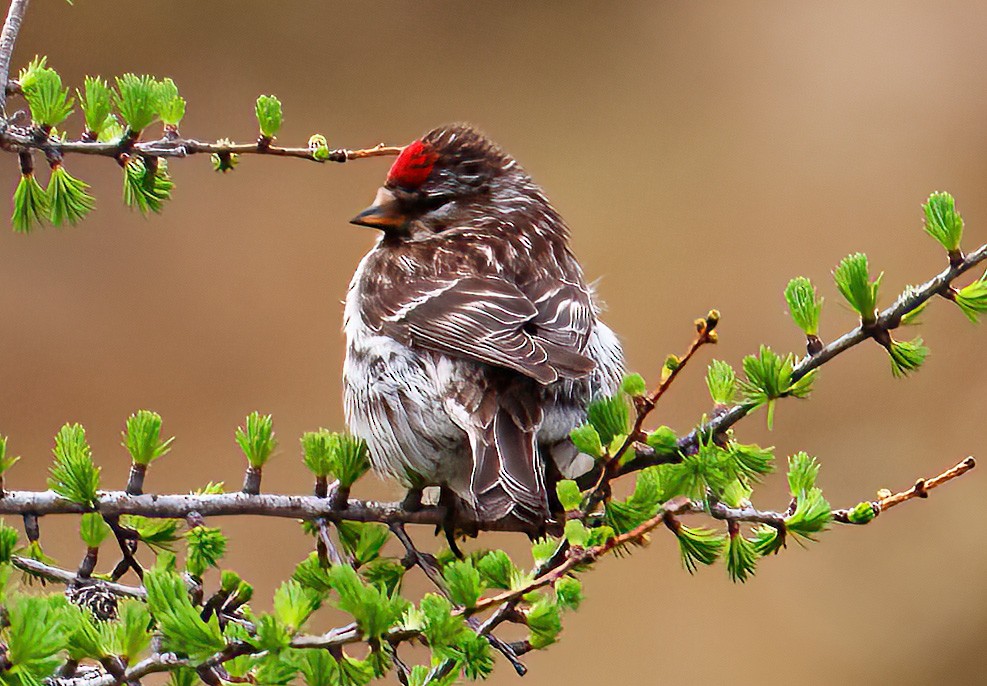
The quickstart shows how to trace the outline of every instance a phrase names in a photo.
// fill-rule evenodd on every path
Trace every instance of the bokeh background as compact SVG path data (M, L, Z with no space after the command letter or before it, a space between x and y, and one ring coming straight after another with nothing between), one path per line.
M314 131L324 133L334 148L406 143L436 125L456 120L474 121L514 154L544 187L573 229L575 248L608 305L607 320L623 337L631 367L654 378L665 355L685 349L693 318L716 306L724 314L717 356L736 364L760 343L801 352L803 339L787 317L781 291L792 275L809 275L826 295L822 335L829 340L855 323L828 279L832 266L849 251L864 250L884 276L885 304L903 285L926 279L944 266L941 250L922 233L920 204L933 189L952 191L967 221L968 248L987 239L987 90L987 7L980 2L672 3L261 2L252 0L149 2L40 0L32 4L14 58L15 69L40 52L74 85L87 73L145 72L174 78L190 104L182 129L189 137L253 139L253 101L259 93L277 93L287 113L280 141L301 146ZM145 219L121 206L119 169L104 159L69 159L67 167L93 185L99 209L79 227L22 236L0 230L0 429L23 460L9 477L16 488L43 488L53 433L67 420L85 423L109 488L123 486L127 462L118 437L127 414L142 406L160 411L176 448L149 476L149 489L183 491L216 479L238 488L243 468L232 431L253 408L273 413L283 448L263 479L266 490L307 491L311 485L298 459L297 436L321 425L340 428L341 303L352 270L376 237L346 221L370 201L390 162L386 158L325 167L301 161L245 157L233 175L216 175L204 157L172 163L177 189L164 214ZM764 561L754 581L734 587L720 565L691 577L680 569L673 539L658 533L650 547L622 560L608 559L585 578L585 608L568 619L561 644L529 658L529 684L659 683L860 684L982 683L985 667L987 537L983 523L984 477L978 471L921 502L910 503L866 528L831 531L822 544ZM892 380L885 354L866 345L826 366L811 401L782 403L772 434L759 414L740 425L740 439L775 445L780 457L802 448L823 459L822 484L833 504L854 504L882 487L903 488L983 448L987 337L942 301L926 312L922 334L934 353L915 378ZM307 551L308 542L290 521L227 521L230 564L257 582L262 598ZM685 431L708 407L700 366L687 372L657 413L659 421ZM70 520L42 522L49 549L71 565L79 545ZM358 495L396 498L395 486L368 478ZM762 506L785 504L781 475L767 485ZM12 157L0 171L0 186L12 193L18 175ZM514 683L510 668L501 663L491 683Z

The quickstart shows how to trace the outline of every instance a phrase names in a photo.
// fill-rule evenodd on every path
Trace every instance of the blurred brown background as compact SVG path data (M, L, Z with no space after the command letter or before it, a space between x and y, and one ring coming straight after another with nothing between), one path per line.
M735 364L760 343L801 352L803 340L786 315L781 289L794 274L814 278L827 298L821 334L830 339L855 323L830 283L829 269L849 251L864 250L885 274L885 304L896 290L940 271L942 251L922 233L920 204L933 189L953 191L967 222L968 248L987 239L987 91L987 8L981 2L657 3L148 2L39 0L32 4L14 58L15 69L40 52L75 86L86 73L146 72L173 77L190 103L182 129L189 137L253 139L255 96L273 91L287 112L281 142L299 145L321 131L335 147L407 142L441 122L469 120L484 128L528 168L572 225L576 250L609 306L608 322L623 335L631 367L654 378L663 357L687 345L693 318L716 306L724 313L717 355ZM345 222L372 199L389 159L330 166L249 156L232 175L215 175L204 157L172 163L177 189L164 214L145 220L121 206L119 170L107 160L71 158L68 169L92 183L100 209L79 227L24 236L0 230L0 429L23 460L10 477L16 488L43 488L53 432L66 420L86 424L108 488L123 486L127 463L118 436L126 415L140 407L157 409L177 441L172 455L150 472L149 489L186 490L220 478L238 488L242 469L232 430L253 408L273 413L283 448L263 480L266 490L309 490L296 446L300 432L323 425L340 428L341 300L354 267L375 236ZM753 582L734 587L720 565L691 577L680 569L673 540L659 533L651 547L623 560L608 560L585 579L589 600L568 620L561 644L529 658L529 684L721 682L773 684L984 683L987 555L981 503L987 484L979 470L924 502L911 503L864 529L831 531L822 544L765 561ZM893 380L883 351L867 345L826 366L811 401L782 403L771 435L760 414L740 426L741 439L776 445L780 456L803 448L823 458L822 484L834 504L853 504L883 487L900 488L983 448L987 336L939 301L925 316L923 335L934 353L915 379ZM233 538L228 560L267 592L306 552L307 542L290 521L225 521ZM685 431L709 406L699 366L686 374L660 409L660 421ZM71 566L76 558L72 521L43 521L49 547ZM369 478L357 494L393 498L396 488ZM762 506L784 504L780 475L762 495ZM13 158L3 164L2 187L12 193L17 177ZM510 667L500 664L492 683L515 683Z

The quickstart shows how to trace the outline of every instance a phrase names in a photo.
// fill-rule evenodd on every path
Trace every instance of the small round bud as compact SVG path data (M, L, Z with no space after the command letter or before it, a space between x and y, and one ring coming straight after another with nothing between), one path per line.
M327 140L322 134L314 134L309 139L308 146L312 152L313 158L318 161L326 161L329 157L329 150Z

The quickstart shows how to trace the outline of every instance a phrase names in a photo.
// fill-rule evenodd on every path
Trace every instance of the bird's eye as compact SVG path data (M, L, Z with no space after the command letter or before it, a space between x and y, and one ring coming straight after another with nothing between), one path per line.
M429 212L433 211L445 205L453 199L453 195L446 193L428 193L422 195L419 200L419 206L423 208L424 211Z

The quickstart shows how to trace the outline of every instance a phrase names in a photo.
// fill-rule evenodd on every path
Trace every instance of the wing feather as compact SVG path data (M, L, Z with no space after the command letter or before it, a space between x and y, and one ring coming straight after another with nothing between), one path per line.
M578 378L593 370L595 363L582 353L591 323L592 312L588 309L589 325L584 327L579 305L565 305L568 292L562 287L545 293L541 308L513 284L497 276L467 276L441 280L428 279L399 290L391 289L382 303L379 327L382 332L409 344L514 370L545 384L564 378Z

